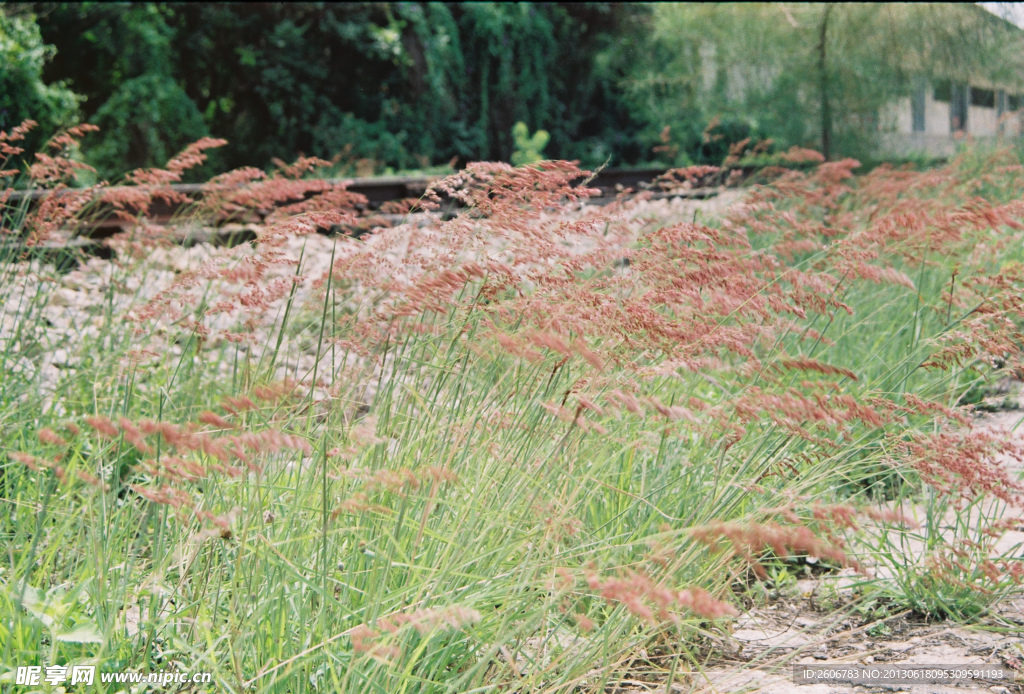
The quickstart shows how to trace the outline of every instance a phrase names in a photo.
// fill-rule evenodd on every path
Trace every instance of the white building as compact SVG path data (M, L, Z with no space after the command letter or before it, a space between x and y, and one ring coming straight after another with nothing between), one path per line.
M912 3L865 4L851 3L717 3L708 5L682 4L676 9L678 26L709 28L683 37L676 48L690 87L710 115L718 110L768 122L788 140L822 147L823 128L828 127L833 148L869 147L882 156L925 155L948 158L964 140L996 142L1024 137L1024 29L970 3L927 6L918 12ZM826 56L821 43L810 47L807 38L826 36L831 15L833 37L828 54L830 99L824 100L819 70ZM861 42L856 31L872 31L875 40ZM828 102L831 126L826 126L820 113ZM935 76L906 80L914 74ZM953 79L941 79L942 75L961 75ZM890 101L894 94L909 94Z
M924 154L935 156L948 156L956 152L957 144L967 138L979 141L996 141L1003 138L1014 138L1022 136L1022 108L1024 104L1024 95L978 80L970 84L938 80L931 82L919 78L915 83L912 96L899 99L887 109L878 126L882 129L881 145L886 152L899 155Z

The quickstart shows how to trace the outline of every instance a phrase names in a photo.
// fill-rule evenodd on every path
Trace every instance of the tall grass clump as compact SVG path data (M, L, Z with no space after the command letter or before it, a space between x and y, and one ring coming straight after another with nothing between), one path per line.
M1024 487L1006 465L1022 454L1012 438L976 429L962 399L980 380L1017 374L1021 355L1021 169L990 156L982 168L991 194L980 198L958 163L925 173L881 168L854 180L855 160L821 164L805 172L780 170L714 224L679 218L643 195L586 207L585 173L571 163L472 164L401 208L407 222L356 237L315 232L359 225L365 200L337 184L303 177L326 162L306 158L271 175L244 169L217 178L191 208L190 225L257 220L256 240L234 247L172 246L171 231L148 222L146 207L217 142L206 139L158 170L133 171L122 188L67 189L73 160L56 156L21 176L43 191L36 204L4 209L3 315L0 325L0 425L4 441L0 639L3 665L95 664L102 670L210 672L222 691L472 692L477 691L599 691L626 678L683 679L701 667L709 637L737 613L736 584L765 574L765 563L805 555L881 577L921 612L974 614L935 596L936 586L975 585L992 601L1021 582L1021 564L971 540L998 535L1006 517L969 509L1020 506ZM60 275L40 248L111 208L131 225L107 242L112 258L80 257L77 268ZM927 534L927 553L902 563L892 560L911 533ZM460 202L461 213L446 222L429 213L442 193ZM933 510L923 524L912 522L917 503ZM682 183L709 171L671 172ZM943 507L964 510L944 526Z

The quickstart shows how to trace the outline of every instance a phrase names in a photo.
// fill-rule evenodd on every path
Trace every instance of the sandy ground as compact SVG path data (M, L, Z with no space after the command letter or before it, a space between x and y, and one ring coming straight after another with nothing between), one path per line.
M847 694L871 692L904 692L908 694L940 694L969 691L988 691L999 694L1024 692L1024 592L1010 596L993 606L991 613L969 627L943 621L930 621L903 610L891 615L863 613L853 609L856 583L861 579L848 570L836 574L798 581L789 595L777 596L766 605L751 608L739 617L729 638L722 642L713 666L684 686L673 687L674 691L717 693L758 692L765 694ZM1016 681L981 681L952 684L893 684L865 686L837 683L797 684L791 675L794 664L841 667L851 665L1001 665L1017 671ZM975 427L1005 430L1011 436L1024 437L1024 411L1014 410L986 414L977 420ZM1024 524L1006 532L996 545L998 551L1021 556L1024 533ZM922 544L908 542L907 563L921 560L924 554ZM876 575L885 580L885 572L876 566ZM666 691L654 687L632 691ZM1024 469L1015 469L1017 476L1024 476Z

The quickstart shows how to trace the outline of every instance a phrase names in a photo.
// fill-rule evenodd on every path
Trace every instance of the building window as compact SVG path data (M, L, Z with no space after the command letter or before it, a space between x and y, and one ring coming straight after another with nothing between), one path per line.
M934 83L934 89L933 100L941 102L950 102L951 94L951 84L949 80L941 79Z
M995 108L996 102L995 91L990 89L982 89L970 87L970 105L982 107Z
M925 113L927 82L921 78L915 78L913 86L913 91L911 99L912 121L912 132L925 132Z
M1022 98L1022 95L1016 94L1007 95L1007 102L1008 110L1012 111L1016 111L1020 109L1024 103L1024 98Z
M968 85L963 83L955 83L951 85L950 94L950 122L951 132L966 131L968 126L968 107L970 99L970 89Z

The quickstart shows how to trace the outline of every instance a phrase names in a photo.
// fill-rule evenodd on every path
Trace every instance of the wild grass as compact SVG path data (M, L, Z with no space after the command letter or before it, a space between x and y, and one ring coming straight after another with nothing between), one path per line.
M438 185L465 206L453 221L412 221L356 239L314 233L355 219L359 200L340 186L302 177L323 162L304 160L266 179L256 170L225 175L194 209L195 219L261 217L259 238L238 248L174 250L146 219L147 207L214 142L206 140L158 170L133 173L128 191L67 192L68 160L55 156L27 175L50 191L36 207L4 208L5 262L0 268L0 428L3 438L0 663L16 665L95 664L102 670L212 672L217 690L375 692L598 691L625 679L682 682L705 665L711 636L729 627L741 578L780 558L811 555L864 571L891 570L879 588L920 612L970 618L1022 582L1021 560L989 554L1008 517L992 504L1019 509L1023 487L1005 463L1021 457L1011 437L974 430L962 397L980 380L1018 374L1021 352L1021 167L1000 152L926 172L880 169L854 180L855 161L824 163L747 191L745 203L712 224L653 216L642 198L583 208L582 172L564 161L520 168L476 163ZM38 249L103 204L139 224L110 242L113 260L82 257L80 269L61 275ZM909 560L900 545L912 531L924 537L929 551ZM916 502L931 510L921 528L906 520ZM936 508L962 509L948 523Z

